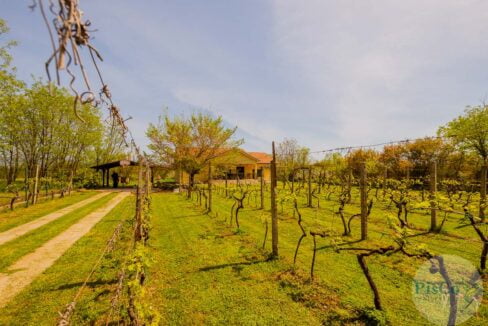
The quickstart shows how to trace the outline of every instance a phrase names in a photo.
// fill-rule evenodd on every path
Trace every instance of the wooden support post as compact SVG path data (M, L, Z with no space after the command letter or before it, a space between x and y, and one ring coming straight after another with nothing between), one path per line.
M148 196L150 195L152 188L152 183L153 179L152 168L151 168L148 163L146 166L146 171L145 190L145 195Z
M292 171L291 189L291 193L293 194L294 192L295 176L295 168L293 168ZM288 176L284 176L286 177L286 180L288 180Z
M347 184L347 190L349 194L347 203L350 203L352 199L352 184L353 172L351 167L349 165L348 169Z
M37 191L38 187L39 173L39 166L37 163L36 168L36 170L34 182L34 187L32 199L32 204L36 204L37 200Z
M383 199L386 195L387 184L388 172L388 167L385 166L383 180Z
M136 192L136 209L135 228L134 241L135 239L134 245L142 239L142 196L143 170L142 159L143 158L139 157L138 183L137 185Z
M209 161L208 168L208 209L207 207L209 214L212 210L212 169L211 164Z
M28 207L29 205L29 195L28 197L29 189L28 172L28 167L26 163L25 170L25 206Z
M225 176L225 196L228 197L228 171L226 171Z
M486 192L487 184L486 186L487 180L488 167L487 163L484 163L482 167L480 185L480 199L479 216L482 222L486 221L485 220L485 211L487 191Z
M265 170L261 169L260 186L260 198L261 202L260 203L260 209L264 209L264 171Z
M312 188L311 190L312 182L311 183L312 176L312 169L310 166L308 169L308 207L312 208Z
M276 171L276 163L275 144L273 140L272 145L272 154L273 158L271 162L271 204L272 226L272 254L276 259L278 256L278 220L277 216L276 197L277 178Z
M432 232L436 232L437 230L437 212L435 200L436 196L437 188L437 164L434 160L431 164L430 171L430 190L431 212L431 222L430 231Z
M367 195L367 182L366 167L365 163L361 163L360 168L360 190L361 212L361 240L366 240L368 237L368 215L367 210L368 212Z

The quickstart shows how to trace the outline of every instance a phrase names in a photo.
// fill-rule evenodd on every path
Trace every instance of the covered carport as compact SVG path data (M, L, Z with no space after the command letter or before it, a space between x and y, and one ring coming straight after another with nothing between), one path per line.
M106 163L100 165L92 166L91 168L96 170L98 173L98 171L102 171L102 187L109 187L110 185L110 169L120 167L136 166L137 164L138 163L130 160L120 160L118 161L117 161Z

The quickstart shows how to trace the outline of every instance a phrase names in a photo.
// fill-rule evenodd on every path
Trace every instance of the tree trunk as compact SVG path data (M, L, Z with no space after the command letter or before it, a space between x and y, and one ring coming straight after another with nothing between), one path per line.
M366 263L365 256L362 254L358 254L357 257L358 262L364 274L373 293L374 297L374 304L376 309L381 311L383 310L380 297L379 292L375 283L371 275L370 275L368 267Z
M482 167L480 185L480 199L479 216L482 222L484 222L485 218L485 214L486 196L486 190L487 174L488 166L485 162Z
M189 175L189 179L188 192L187 198L190 199L191 197L191 193L193 189L194 183L194 177L196 173L195 172L191 172Z
M272 141L272 151L273 159L271 163L271 203L272 225L272 254L274 257L278 257L278 220L277 216L276 197L276 189L277 185L276 174L276 162L275 145Z

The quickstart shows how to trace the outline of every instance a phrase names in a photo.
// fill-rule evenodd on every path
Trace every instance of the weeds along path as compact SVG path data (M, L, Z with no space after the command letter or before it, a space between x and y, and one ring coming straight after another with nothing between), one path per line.
M109 192L103 192L81 201L77 203L61 209L36 219L32 221L18 226L8 230L0 233L0 245L4 244L17 238L31 231L36 229L78 209L87 205L111 193Z
M125 198L131 194L127 192L121 192L104 206L94 211L62 233L53 238L37 249L33 252L24 256L8 268L8 273L0 273L0 307L3 307L8 301L14 297L24 288L28 285L38 276L49 267L69 249L73 244L87 233L96 224Z

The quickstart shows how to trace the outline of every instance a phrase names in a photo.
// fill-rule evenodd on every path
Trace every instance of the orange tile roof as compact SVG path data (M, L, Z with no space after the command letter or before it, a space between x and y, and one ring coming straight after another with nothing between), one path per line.
M259 160L258 163L261 164L267 164L271 163L272 160L272 156L269 154L262 152L246 152L250 155L254 157Z

